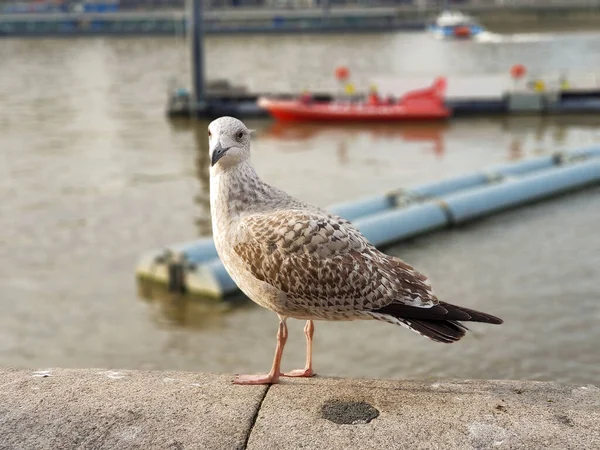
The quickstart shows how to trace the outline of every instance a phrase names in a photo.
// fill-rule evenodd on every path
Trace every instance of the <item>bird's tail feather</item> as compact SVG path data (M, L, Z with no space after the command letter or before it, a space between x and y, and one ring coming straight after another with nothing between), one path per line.
M402 326L434 341L444 343L452 343L458 341L463 337L468 329L460 323L455 321L416 319L397 317L388 314L374 313L372 312L368 314L375 319Z
M444 343L452 343L457 341L464 337L468 328L456 321L438 321L418 319L404 319L410 329L434 341Z
M441 302L432 308L419 308L397 303L388 305L368 314L375 319L380 320L406 327L431 340L444 343L453 343L464 337L468 328L458 321L470 321L497 324L504 323L501 319L488 314L462 307Z

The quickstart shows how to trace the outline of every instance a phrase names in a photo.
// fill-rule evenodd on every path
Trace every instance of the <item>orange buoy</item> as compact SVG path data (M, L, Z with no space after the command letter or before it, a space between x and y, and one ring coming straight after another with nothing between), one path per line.
M516 64L511 67L511 74L512 78L517 79L522 78L526 73L526 69L524 65L520 64Z
M341 66L336 68L335 73L336 78L341 81L347 80L349 77L350 73L348 68L344 66Z

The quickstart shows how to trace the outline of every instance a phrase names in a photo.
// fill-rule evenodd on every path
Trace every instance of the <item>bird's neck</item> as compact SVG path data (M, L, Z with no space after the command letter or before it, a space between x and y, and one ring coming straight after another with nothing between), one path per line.
M240 217L246 211L251 210L253 205L264 199L267 194L267 186L259 177L255 170L249 161L244 161L233 166L224 168L217 164L210 169L211 180L210 187L211 211L213 218L213 227L215 219L222 221L234 221Z

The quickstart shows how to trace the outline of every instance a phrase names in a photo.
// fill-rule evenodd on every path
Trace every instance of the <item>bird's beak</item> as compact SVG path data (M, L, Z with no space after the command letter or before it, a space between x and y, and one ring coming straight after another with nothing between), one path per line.
M220 143L217 143L212 153L211 167L212 166L214 166L226 153L231 147L225 148L222 147Z

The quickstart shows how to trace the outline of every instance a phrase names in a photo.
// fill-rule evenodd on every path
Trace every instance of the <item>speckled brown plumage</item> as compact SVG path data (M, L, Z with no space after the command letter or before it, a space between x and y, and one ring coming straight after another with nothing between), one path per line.
M241 220L240 225L243 236L234 247L234 251L244 262L247 268L256 278L281 290L287 297L290 316L295 317L337 320L341 319L362 318L365 312L373 311L394 302L420 307L432 306L438 302L424 276L402 261L379 252L355 229L345 221L313 210L286 209L249 215Z

